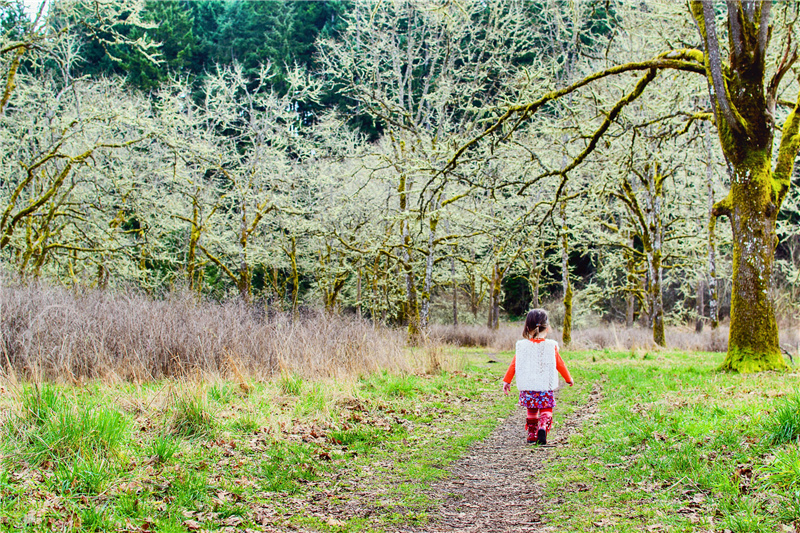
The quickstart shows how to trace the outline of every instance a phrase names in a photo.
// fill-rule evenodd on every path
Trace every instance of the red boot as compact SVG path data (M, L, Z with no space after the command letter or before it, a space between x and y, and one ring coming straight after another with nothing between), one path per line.
M547 433L552 426L552 416L548 413L544 413L539 416L538 431L536 432L537 440L538 445L545 445L547 442Z
M527 438L526 440L528 444L537 443L537 432L539 424L538 418L527 418L525 427L527 431Z

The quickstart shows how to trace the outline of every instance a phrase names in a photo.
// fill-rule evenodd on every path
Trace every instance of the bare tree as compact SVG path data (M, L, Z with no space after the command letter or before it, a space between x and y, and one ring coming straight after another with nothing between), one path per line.
M777 214L790 187L792 172L800 145L800 97L790 101L781 100L784 80L799 56L794 32L799 6L795 3L780 3L776 20L779 26L773 31L771 24L772 1L730 1L725 4L726 14L722 23L727 29L729 53L727 61L723 60L714 0L690 2L690 9L704 48L669 49L652 58L615 65L590 74L567 86L547 93L532 101L511 106L481 134L459 149L444 170L449 172L465 153L486 137L508 139L515 130L550 103L603 79L631 72L645 72L607 112L578 155L560 169L517 183L520 193L547 175L561 176L560 195L571 172L586 160L626 106L637 100L664 70L703 75L707 78L720 144L731 173L731 188L728 197L714 205L714 215L730 217L734 238L733 300L728 354L722 368L743 372L782 368L786 366L779 348L777 324L770 290L776 240L775 227ZM780 142L773 144L779 105L791 110L780 127ZM768 61L770 38L781 41L779 54Z

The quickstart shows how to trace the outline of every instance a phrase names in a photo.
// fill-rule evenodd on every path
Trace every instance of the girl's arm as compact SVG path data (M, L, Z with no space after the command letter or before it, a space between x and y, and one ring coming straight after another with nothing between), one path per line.
M504 384L503 387L503 393L508 394L510 390L510 384L514 377L515 373L515 368L516 354L511 362L509 367L503 379Z
M560 356L558 352L558 348L556 348L556 369L564 379L571 387L574 383L565 364Z

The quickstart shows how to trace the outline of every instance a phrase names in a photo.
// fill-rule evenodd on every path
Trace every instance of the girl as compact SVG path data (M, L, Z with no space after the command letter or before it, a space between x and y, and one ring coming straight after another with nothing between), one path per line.
M527 313L523 334L524 340L517 341L515 355L504 378L503 392L508 395L511 382L516 373L519 396L519 405L527 409L526 429L528 433L527 443L546 444L546 435L552 427L552 413L555 406L554 391L558 385L557 371L571 387L574 383L565 365L558 352L558 344L552 340L546 340L546 336L550 329L547 312L542 309L533 309Z

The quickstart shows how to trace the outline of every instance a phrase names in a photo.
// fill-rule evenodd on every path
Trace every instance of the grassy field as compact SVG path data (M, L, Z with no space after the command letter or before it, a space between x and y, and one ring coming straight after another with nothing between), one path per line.
M268 383L237 384L155 383L142 386L92 384L82 387L45 386L4 387L0 393L3 420L2 471L0 475L0 529L11 531L221 531L306 529L324 531L390 530L394 524L424 524L435 503L423 492L430 482L446 474L444 468L473 442L486 436L513 404L498 397L494 365L463 364L457 370L426 375L378 373L348 382L330 381L307 382L290 374Z
M0 473L0 529L8 531L283 531L292 528L313 531L389 531L400 525L425 525L438 504L427 489L470 444L486 436L514 407L514 399L499 395L498 383L512 354L462 349L449 356L460 362L434 374L393 374L382 372L347 381L305 381L291 373L265 383L201 383L166 381L137 386L90 384L81 387L3 385L0 391L2 469ZM603 390L598 410L568 446L555 448L538 480L547 487L548 526L554 531L792 531L800 516L800 400L797 373L740 376L715 372L722 355L705 353L592 351L564 353L577 386L562 390L556 422L582 408L595 383Z
M544 476L552 502L549 524L557 531L712 531L751 532L796 531L800 524L800 401L798 372L739 375L717 372L723 353L639 352L618 353L597 351L566 354L578 387L564 390L561 399L566 410L579 409L593 383L599 383L603 390L598 412L568 447L558 449Z

